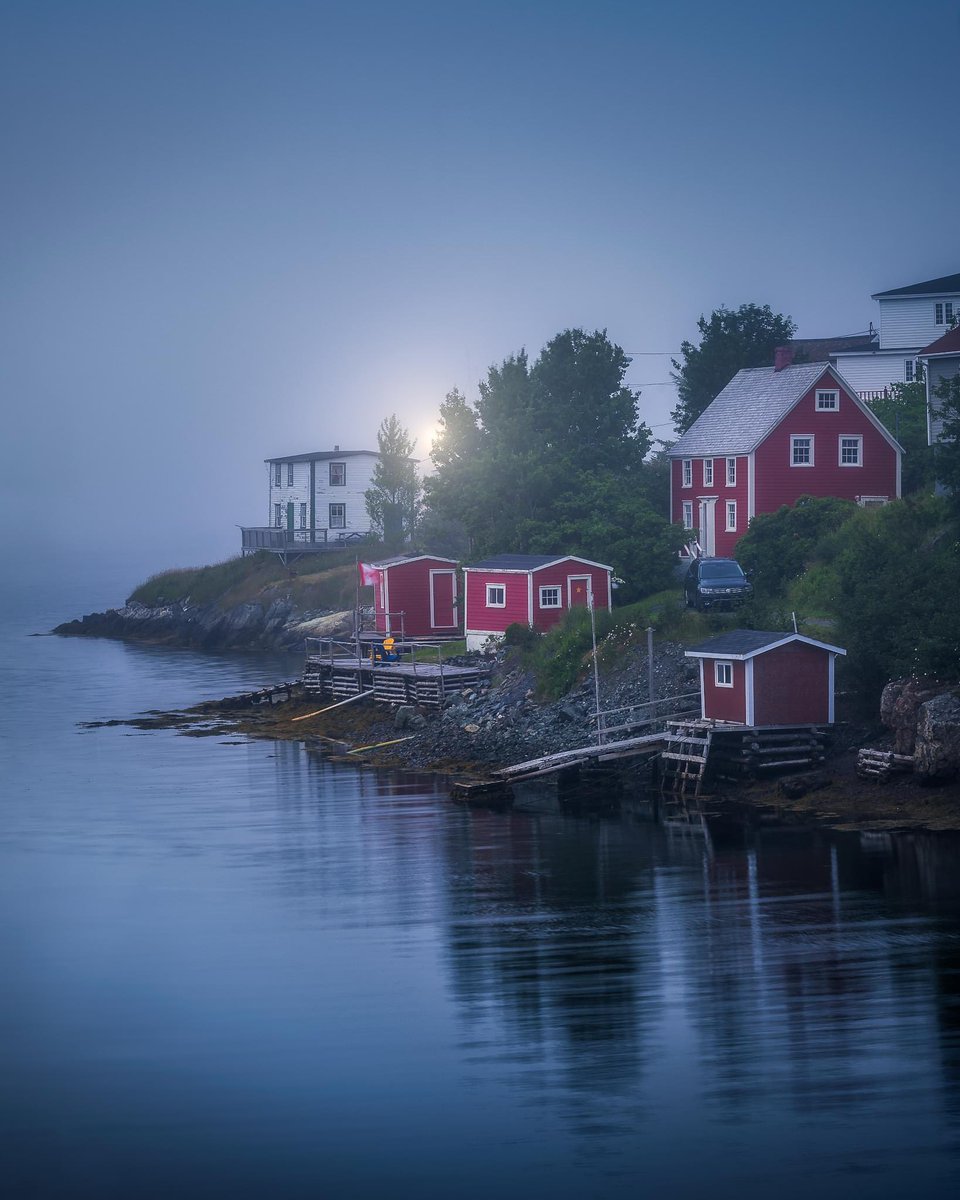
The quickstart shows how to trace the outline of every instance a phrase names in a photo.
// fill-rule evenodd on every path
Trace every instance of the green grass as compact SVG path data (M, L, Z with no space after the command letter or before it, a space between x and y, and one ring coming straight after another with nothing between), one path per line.
M277 556L264 551L248 557L238 557L205 567L168 570L151 577L133 591L127 601L153 606L189 601L199 605L214 603L225 609L244 603L270 603L275 599L290 596L302 609L351 609L356 604L356 577L355 554L351 551L335 552L306 556L287 568Z
M443 643L436 647L424 647L415 651L411 657L412 661L427 663L437 663L466 653L466 643L464 639Z

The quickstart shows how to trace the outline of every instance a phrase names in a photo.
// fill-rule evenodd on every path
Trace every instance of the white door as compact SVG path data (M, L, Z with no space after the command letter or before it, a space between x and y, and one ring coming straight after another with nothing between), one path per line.
M699 540L704 556L709 557L715 556L716 550L716 539L715 514L717 497L699 498Z

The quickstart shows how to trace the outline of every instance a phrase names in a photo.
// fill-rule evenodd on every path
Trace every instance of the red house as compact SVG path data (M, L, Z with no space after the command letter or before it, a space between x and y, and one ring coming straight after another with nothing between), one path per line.
M831 365L823 362L741 370L671 449L671 518L696 534L702 555L730 557L754 516L794 504L801 495L843 498L865 505L884 503L900 495L901 447Z
M422 554L421 556L397 557L364 566L364 579L373 581L376 627L377 631L397 637L452 636L458 629L456 560Z
M699 659L702 718L750 726L824 724L834 722L834 669L837 656L846 654L844 649L794 633L734 630L710 639L686 651L686 656Z
M490 638L500 638L510 624L521 623L543 632L556 624L568 608L587 605L591 595L595 608L609 609L612 605L612 567L574 556L503 554L464 568L465 611L464 628L468 650L480 649Z

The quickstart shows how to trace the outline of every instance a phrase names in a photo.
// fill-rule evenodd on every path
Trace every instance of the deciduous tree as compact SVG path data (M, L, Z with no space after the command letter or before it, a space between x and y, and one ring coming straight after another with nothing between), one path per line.
M683 434L741 368L772 366L776 347L789 341L797 329L791 317L773 313L769 305L742 304L736 311L720 306L707 320L702 314L697 324L701 339L699 346L685 340L681 345L682 363L672 359L679 403L671 414L678 433Z

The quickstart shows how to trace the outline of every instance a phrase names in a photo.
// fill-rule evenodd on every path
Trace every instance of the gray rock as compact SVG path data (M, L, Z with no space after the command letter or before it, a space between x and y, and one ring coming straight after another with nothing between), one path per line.
M921 780L928 782L942 781L954 778L960 773L960 700L955 693L947 692L927 701L920 706L916 730L915 759L915 771Z

